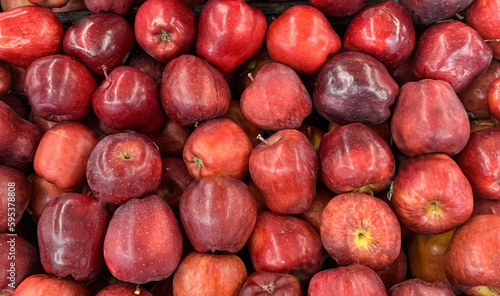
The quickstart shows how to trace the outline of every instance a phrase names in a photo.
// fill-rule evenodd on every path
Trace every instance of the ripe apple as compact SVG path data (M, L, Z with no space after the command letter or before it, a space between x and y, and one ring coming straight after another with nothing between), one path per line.
M416 296L454 296L455 294L451 288L447 285L439 282L431 283L422 280L417 278L413 278L393 286L388 290L388 295L393 296L405 296L409 295Z
M176 58L167 63L163 73L161 85L161 102L164 110L169 118L183 125L190 125L224 115L227 111L229 107L231 99L231 94L228 85L226 81L220 72L206 61L198 57L186 54Z
M401 222L414 232L430 234L439 234L450 230L464 223L470 218L473 208L473 197L471 185L456 163L447 155L438 153L421 155L409 160L400 170L394 181L391 201Z
M84 283L75 281L70 279L63 278L42 274L37 274L29 277L24 280L15 291L13 296L62 296L60 295L69 296L89 296L89 292L88 289Z
M96 198L104 202L117 204L121 204L130 199L143 197L156 191L161 181L162 172L161 163L161 156L159 150L151 140L142 134L134 133L121 133L112 135L106 137L98 143L92 152L88 161L86 175L88 184Z
M127 283L121 283L117 284L111 285L99 291L95 296L152 296L152 294L145 289L135 285Z
M16 229L16 226L22 218L24 212L28 206L32 193L31 186L28 180L23 173L12 168L0 165L0 185L0 197L1 195L0 204L0 232L14 233Z
M240 180L225 176L210 176L197 179L187 186L182 196L179 207L180 218L184 230L194 249L198 252L219 251L233 253L240 251L246 243L255 225L257 214L257 204L247 185Z
M239 179L243 179L247 174L250 154L253 148L247 136L243 130L231 120L223 118L216 118L200 124L190 135L185 144L183 152L183 158L191 175L195 178L214 175L227 175Z
M28 212L35 223L37 223L42 212L48 202L57 196L61 194L66 193L66 190L60 188L53 183L47 181L47 180L33 172L28 177L29 182L30 180L32 190L32 194L31 198L29 202L29 208Z
M181 262L173 277L173 295L180 296L196 296L219 295L237 295L241 288L247 277L246 267L241 259L235 255L231 254L227 254L217 255L192 252L185 257Z
M487 97L488 109L491 114L495 119L499 120L500 116L500 77L498 77L492 82L491 83L488 89Z
M0 34L0 60L16 65L20 67L26 68L36 59L61 52L64 30L61 22L55 14L44 8L30 5L19 7L6 11L0 13L0 27L2 27Z
M168 118L164 123L160 129L155 132L146 134L156 144L160 151L162 157L174 156L178 157L182 157L183 149L186 142L191 132L189 128L182 125Z
M492 49L486 44L481 36L475 30L464 23L456 20L450 20L438 23L430 27L422 34L416 47L413 65L413 71L416 76L421 79L426 78L446 81L451 85L456 92L460 92L466 87L476 78L487 69L492 60Z
M318 232L320 231L321 217L323 210L334 195L334 194L323 185L316 186L316 194L309 208L304 212L300 214L300 218L301 218L310 223Z
M132 54L129 59L128 64L130 66L140 70L151 77L154 80L158 87L160 86L163 72L165 64L158 61L145 52L144 51L140 51Z
M399 256L401 244L401 232L397 217L388 205L380 199L369 195L358 193L347 193L336 196L331 200L323 211L320 229L321 240L325 249L338 264L343 266L358 263L365 265L377 271L386 268Z
M255 147L262 142L256 137L261 133L261 129L247 119L243 113L241 109L240 100L231 100L231 102L228 111L224 115L224 117L231 120L241 127L247 135L253 147Z
M256 271L247 278L240 291L238 296L264 296L272 294L278 296L303 296L302 288L298 280L290 274L261 271Z
M29 0L31 3L36 5L39 6L47 8L59 8L64 6L68 4L69 0Z
M409 82L401 87L400 94L394 110L391 122L391 131L394 142L401 152L410 156L414 156L426 153L439 152L454 155L460 152L466 145L470 135L470 126L466 110L453 89L448 83L438 80L425 79L415 82Z
M89 11L93 13L112 12L119 15L124 15L131 9L133 0L117 0L113 1L99 0L85 0L84 2Z
M0 289L6 289L14 291L24 279L40 271L41 270L40 259L37 249L27 240L20 236L12 236L8 233L0 233L0 262L3 267L0 273Z
M500 38L500 30L497 28L500 23L500 16L496 13L500 8L500 1L496 0L477 0L475 1L466 1L472 3L468 7L466 13L466 20L467 24L476 30L482 38L489 40ZM500 58L500 46L496 39L487 43L492 49L495 60Z
M354 15L360 11L366 4L366 0L309 0L309 4L314 7L318 9L323 13L328 16L339 17L344 17Z
M155 193L167 202L174 212L174 213L178 213L179 206L182 195L185 189L193 179L188 170L183 160L175 157L167 157L162 159L162 178L160 184Z
M4 62L0 62L0 96L5 96L10 89L12 84L12 75L10 69L9 64L8 64Z
M116 210L109 224L104 243L104 257L109 271L119 280L137 284L142 284L152 281L159 281L165 279L173 274L179 264L182 254L183 242L181 230L178 220L166 202L156 195L150 195L142 199L131 199Z
M473 0L458 0L444 1L422 0L399 0L400 4L408 10L412 14L414 22L417 24L427 26L437 22L438 21L450 18L451 17L463 10L473 2Z
M399 92L399 88L383 64L374 58L366 54L358 52L344 52L335 56L328 61L321 70L313 94L314 105L319 114L328 120L340 124L359 122L367 124L377 124L386 120L390 115L389 107L393 104Z
M376 272L383 282L387 290L394 285L404 281L406 277L407 273L407 258L402 247L398 256L389 266Z
M339 37L330 24L325 16L317 9L308 5L294 5L288 9L279 16L269 26L266 38L266 45L271 58L276 62L287 65L299 73L312 74L316 74L326 62L329 56L334 56L340 51L341 41Z

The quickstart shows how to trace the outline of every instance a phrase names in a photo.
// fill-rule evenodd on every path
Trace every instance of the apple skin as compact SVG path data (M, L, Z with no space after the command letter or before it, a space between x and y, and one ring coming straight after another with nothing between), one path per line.
M86 172L87 162L92 151L99 141L95 133L88 127L78 122L68 122L56 125L44 134L38 146L34 159L34 168L36 173L44 178L49 182L55 183L60 188L70 190L76 190L82 188L86 180Z
M500 77L494 80L490 85L488 89L487 97L488 109L491 114L495 119L499 120L500 116Z
M92 103L93 109L98 118L105 124L113 129L122 130L133 130L142 133L150 133L159 129L164 122L165 118L160 102L157 86L153 79L143 72L135 68L128 66L119 66L111 71L111 73L106 77L95 91L92 97Z
M6 232L13 233L22 217L24 212L27 208L32 195L32 189L28 179L19 171L12 168L0 165L0 184L4 184L0 188L0 196L2 196L0 204L1 209L0 213L0 232Z
M119 280L137 284L142 284L152 281L160 281L172 275L181 260L183 245L182 233L178 220L166 202L156 195L150 195L142 199L132 199L118 208L113 215L107 231L104 243L104 257L109 271Z
M229 72L234 70L241 64L256 54L261 47L264 41L267 27L266 19L263 13L259 10L250 6L246 2L239 0L209 0L203 7L199 18L198 29L198 33L196 43L196 53L201 57L217 67L223 72Z
M353 295L376 296L387 296L386 290L382 281L372 269L360 264L353 264L353 265L331 269L321 271L314 275L310 282L308 290L308 296L348 296Z
M387 267L376 272L383 282L387 291L391 287L396 284L404 281L406 277L407 273L407 258L402 247L397 258L389 265Z
M44 133L46 132L56 125L60 123L69 122L67 121L60 121L62 122L50 121L45 119L39 116L32 111L31 111L29 115L29 121L34 124Z
M473 208L473 197L471 185L456 163L446 154L433 154L421 155L409 160L400 170L394 180L391 202L397 215L401 222L414 232L430 234L439 234L450 230L464 223L470 218Z
M356 15L348 25L344 37L344 46L346 51L360 51L372 55L384 64L390 70L396 69L404 63L410 56L415 46L415 32L411 15L406 9L396 2L390 1L385 1L365 9Z
M415 23L424 26L428 26L441 20L447 19L453 16L463 10L467 8L474 0L455 0L443 2L444 1L422 0L399 0L400 4L408 10L411 14Z
M20 67L26 68L35 60L41 57L59 53L62 49L62 41L64 32L62 24L58 17L47 9L35 6L21 6L5 12L0 12L0 26L2 30L0 34L0 42L2 45L0 48L0 60L16 65Z
M231 94L228 85L226 81L220 72L206 61L198 57L186 54L176 58L167 63L163 73L161 85L161 102L164 110L169 118L183 125L190 125L224 115L228 110L231 100Z
M107 0L85 0L84 2L89 11L95 14L105 12L112 12L119 15L124 15L131 9L133 0L105 1Z
M63 49L65 54L79 59L96 75L104 75L104 67L108 72L125 63L135 44L134 32L132 28L124 17L113 13L101 13L90 15L75 22L66 32L63 39Z
M105 288L98 292L95 296L152 296L152 294L145 289L139 287L135 285L127 283L121 283L117 284L111 285Z
M164 280L158 282L150 289L150 293L154 296L173 296L173 286L172 288L173 282L173 276L170 277Z
M182 1L176 0L151 0L144 3L140 6L135 18L134 29L136 39L141 48L152 57L161 62L166 62L180 55L188 52L194 43L196 36L196 18L194 13L190 7Z
M471 184L475 197L494 199L500 200L500 186L498 182L500 178L500 157L497 152L497 146L500 142L500 128L496 127L477 131L471 134L468 142L464 149L457 155L456 160L461 169Z
M492 50L475 30L464 23L454 20L439 22L427 29L421 36L415 50L413 65L413 71L416 76L421 79L426 78L446 81L451 85L456 92L460 92L489 67L493 57Z
M55 13L60 12L69 12L76 11L87 10L84 0L69 0L67 4L64 6L60 8L54 8L50 9Z
M317 9L311 6L305 5L295 5L284 12L270 24L266 37L266 45L269 53L273 61L287 65L299 73L310 74L316 74L326 62L329 56L334 56L340 51L341 41L338 35L331 26L326 17Z
M309 4L319 10L323 13L328 16L339 17L344 17L354 15L360 11L366 4L366 0L309 0Z
M192 245L197 252L219 251L233 253L240 251L246 243L255 225L257 214L257 204L247 185L240 180L225 176L211 176L197 179L187 186L182 196L179 207L180 218L184 230Z
M467 1L472 3L468 7L466 13L466 23L473 28L485 39L498 39L500 36L500 30L497 28L500 23L500 18L496 12L500 9L500 1L496 0L478 0L474 1ZM487 44L492 48L494 57L496 59L500 59L500 45L494 41Z
M15 111L22 119L29 120L30 115L31 111L31 108L28 101L25 97L21 95L7 94L8 95L0 96L0 100L2 101Z
M444 267L446 275L452 285L468 295L497 295L500 288L500 254L496 251L496 247L500 244L500 237L497 235L491 235L500 225L500 217L492 215L481 215L473 217L463 225L457 229L451 240L447 249L444 254ZM493 290L490 294L486 293L482 294L477 292L481 291L486 292L488 286Z
M182 125L168 118L164 123L160 129L152 133L148 133L147 135L158 147L162 156L163 157L174 156L178 157L182 157L184 146L191 132L189 128Z
M175 213L178 213L179 206L181 198L185 189L193 179L188 170L183 160L175 157L167 157L162 159L162 180L156 192L156 194L166 201Z
M426 153L440 152L449 155L454 155L460 152L466 145L470 135L470 125L466 110L451 86L446 82L438 80L425 79L415 82L409 82L401 87L400 94L394 110L391 122L391 131L394 142L401 152L410 156L414 156Z
M388 296L405 296L409 295L416 296L455 296L455 294L451 288L447 285L439 282L434 283L430 283L417 278L413 278L398 284L392 287L388 291Z
M263 66L257 74L254 80L242 94L240 99L241 109L245 117L259 128L269 130L296 129L300 127L303 121L312 111L313 107L310 95L299 77L292 68L280 63L270 63Z
M390 207L380 199L369 195L358 193L347 193L336 196L332 199L323 211L320 229L321 240L325 249L338 264L344 266L359 263L367 266L376 271L386 268L399 256L401 244L401 233L398 219Z
M183 152L183 158L190 173L195 178L214 175L227 175L238 179L242 179L247 175L249 159L253 147L244 131L231 120L223 118L216 118L200 124L190 135L185 144Z
M260 144L254 148L250 156L249 163L249 169L252 179L262 193L267 207L275 213L284 214L300 214L307 210L310 206L316 194L316 183L318 175L319 161L314 148L306 136L296 130L290 129L286 129L277 132L266 139Z
M261 143L257 138L261 131L261 129L247 119L243 113L241 107L240 100L231 100L231 102L228 111L224 115L224 117L231 120L241 127L247 135L253 147L254 147Z
M7 94L11 87L12 83L12 73L11 75L9 64L8 64L4 62L0 62L0 96L3 96Z
M158 61L145 52L144 51L140 51L132 54L129 59L128 64L130 66L140 70L151 77L154 80L158 87L160 86L164 68L165 68L165 64Z
M395 160L389 145L379 136L367 126L361 123L352 123L335 129L324 136L321 142L319 153L321 172L321 177L324 183L329 189L338 194L353 191L372 194L379 192L386 188L392 180L395 170Z
M2 11L6 12L13 9L21 6L34 5L28 0L1 0L1 5Z
M252 264L256 271L263 271L285 273L290 273L298 278L300 281L309 279L314 274L320 270L325 259L325 252L322 246L319 234L309 223L297 217L289 215L280 215L268 210L258 214L256 223L252 233L247 243Z
M48 202L54 198L59 195L67 192L67 191L48 181L34 172L28 176L28 180L30 181L32 190L32 194L31 198L29 202L29 212L34 222L37 223L42 212Z
M173 277L173 295L180 296L205 296L228 295L237 295L241 288L247 277L246 267L241 259L235 255L231 254L226 254L218 255L192 252L185 257L181 262Z
M87 170L86 174L88 184L94 195L101 201L116 204L121 204L132 198L139 198L154 192L158 187L161 181L162 172L161 163L161 156L158 149L152 141L144 135L136 133L121 133L112 135L106 137L98 143L92 152L87 163Z
M240 291L238 296L267 296L271 294L274 296L303 296L302 288L297 278L289 274L260 271L256 271L247 278Z
M39 255L37 249L27 240L20 236L11 236L7 233L0 233L0 259L3 267L0 273L1 278L0 283L0 289L8 289L14 291L24 279L40 271L41 269ZM12 280L10 269L14 270L15 275ZM15 263L14 268L11 267L11 263ZM4 295L1 292L0 290L0 295Z
M64 6L68 4L69 0L28 0L33 4L34 4L38 6L49 8L59 8Z
M316 194L309 208L304 212L300 214L300 218L301 218L310 223L318 232L320 231L321 217L323 210L334 195L334 194L323 185L316 186Z
M51 121L80 120L84 118L90 110L92 95L97 86L96 80L92 74L82 63L71 57L60 54L48 56L38 59L31 63L27 70L25 80L25 91L28 97L34 113L44 119Z
M37 274L29 277L24 280L15 291L13 296L90 296L88 289L84 283L71 280L43 274Z
M378 124L389 118L390 114L389 108L394 102L399 92L399 87L382 63L367 54L356 52L343 52L333 57L324 65L319 74L313 94L313 103L319 114L328 120L340 124L359 122L367 124ZM345 88L346 83L353 87Z
M2 101L0 101L0 137L2 141L0 144L0 164L18 169L26 169L29 163L33 162L36 150L43 133L38 127L30 122L19 117L15 111Z
M500 200L485 199L477 197L474 201L474 205L473 216L480 215L489 214L493 215L498 216L500 217Z

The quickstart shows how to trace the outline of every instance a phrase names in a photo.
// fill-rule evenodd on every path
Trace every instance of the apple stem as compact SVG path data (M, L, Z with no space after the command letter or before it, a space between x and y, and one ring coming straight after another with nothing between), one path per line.
M461 21L464 20L465 17L457 13L457 14L454 15L457 17L457 19Z
M273 293L276 288L276 287L272 282L265 285L260 285L260 286L262 289L263 290L269 293L269 294L273 294Z
M268 141L263 138L259 133L256 138L260 141L264 143L269 146L271 145Z
M359 237L364 239L368 241L369 243L375 247L378 247L379 245L378 243L374 241L370 238L366 236L362 233L359 233Z
M141 286L137 285L135 290L134 293L136 295L140 295L141 292L140 287Z
M434 202L432 202L431 205L432 210L435 218L441 217L440 216L436 209L436 203Z
M500 39L487 39L485 40L483 41L485 42L500 42Z
M106 79L106 80L110 81L107 71L107 67L104 65L101 66L101 67L104 73L104 75Z
M252 82L254 81L254 79L252 73L248 73L247 75Z

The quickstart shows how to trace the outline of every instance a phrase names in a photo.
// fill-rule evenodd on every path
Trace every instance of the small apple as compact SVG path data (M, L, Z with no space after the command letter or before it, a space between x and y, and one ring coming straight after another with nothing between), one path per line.
M473 216L480 215L488 214L495 215L500 217L500 200L485 199L477 197L474 201L474 205Z
M438 21L450 18L451 17L465 9L474 1L472 0L457 0L445 1L423 0L399 0L400 4L408 10L412 15L413 19L416 24L427 26L437 22Z

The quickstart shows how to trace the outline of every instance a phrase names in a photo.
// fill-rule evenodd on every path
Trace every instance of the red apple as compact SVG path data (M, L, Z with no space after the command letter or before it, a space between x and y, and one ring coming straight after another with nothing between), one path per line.
M313 95L314 105L319 114L330 121L342 124L357 122L368 124L377 124L386 120L390 115L389 107L393 104L399 92L399 87L382 63L367 54L356 52L344 52L330 59L320 71Z
M253 273L247 278L240 291L238 296L267 296L271 294L274 296L303 296L302 288L297 278L289 274L283 273L279 273L260 271L258 271Z
M312 74L316 74L326 62L329 56L334 56L340 51L341 41L338 35L333 29L325 16L317 9L311 6L305 5L294 5L288 9L279 16L269 26L266 38L266 45L272 59L277 62L287 65L299 73Z
M247 136L243 130L231 120L223 118L218 118L210 120L199 125L188 138L185 144L183 152L183 158L191 175L195 178L214 175L227 175L239 179L243 179L247 174L250 154L253 148Z
M113 129L122 130L133 130L142 133L150 133L159 129L162 125L165 119L164 113L160 103L157 85L151 77L138 69L128 66L119 66L111 71L106 77L93 94L92 101L93 110L99 119L105 124Z
M229 72L234 70L241 64L256 54L264 42L267 24L264 14L259 10L250 6L246 2L239 0L209 0L203 7L202 11L199 18L198 29L198 33L196 43L196 51L198 55L217 67L224 72Z
M31 109L30 111L31 108L28 101L26 97L20 95L8 94L7 95L1 96L0 99L2 101L8 105L11 108L22 118L26 120L29 120Z
M25 96L24 87L25 87L24 83L26 72L26 68L24 68L17 66L13 64L9 64L10 72L10 73L12 77L11 90L13 93Z
M91 15L78 20L66 31L63 41L63 50L68 55L79 59L95 74L100 75L104 75L105 70L110 71L119 66L124 64L132 50L135 43L134 32L132 28L124 17L113 13L102 13Z
M393 296L405 296L409 295L416 296L454 296L455 294L451 288L447 285L439 282L433 283L426 282L418 278L414 278L400 283L395 285L388 290L388 295Z
M112 12L116 14L123 15L127 13L131 9L133 0L117 0L113 1L99 0L85 0L85 5L89 11L93 13Z
M389 265L387 267L376 272L383 282L385 287L387 290L394 285L404 281L406 277L407 273L407 258L402 247L397 258Z
M162 156L164 157L171 156L175 156L182 157L184 146L191 132L191 130L186 127L179 124L179 123L169 119L167 119L157 132L149 133L147 135L158 147Z
M339 17L344 17L354 15L362 9L366 4L366 0L309 0L310 5L318 9L323 13L328 16Z
M387 294L383 282L373 270L363 265L357 264L353 264L353 265L331 269L321 271L314 275L310 282L308 289L308 295L311 296L329 295L344 296L358 295L369 296L386 296Z
M55 13L60 12L71 12L76 11L87 10L84 0L69 0L67 4L64 6L60 8L54 8L50 9Z
M500 117L500 77L498 77L492 82L491 83L488 89L487 97L488 109L493 117L498 120Z
M358 193L347 193L336 196L331 200L323 211L320 229L321 240L325 249L336 262L341 265L348 265L359 263L367 266L375 270L381 270L390 265L399 256L401 244L401 232L397 217L388 205L380 199L369 195Z
M16 232L16 226L22 218L24 212L28 206L32 193L30 184L27 178L19 171L12 168L0 165L0 184L4 184L0 188L0 194L1 198L0 203L0 232L7 232L12 234Z
M500 253L496 250L500 243L500 236L494 234L500 226L500 217L492 215L479 215L472 218L455 232L444 255L444 267L446 275L452 285L468 295L497 295L500 290Z
M484 199L478 197L474 199L474 205L473 216L480 215L488 214L495 215L500 217L500 200Z
M28 177L29 182L30 180L32 191L32 196L29 202L29 212L35 223L37 223L42 212L48 202L57 196L66 192L67 191L59 187L55 184L48 181L35 173L31 173Z
M400 220L404 224L413 232L432 234L439 234L450 230L464 223L470 218L473 208L473 198L471 186L457 164L448 156L444 154L428 154L415 157L401 168L394 181L391 199L394 209Z
M466 145L470 135L470 126L466 110L453 89L448 83L438 80L425 79L420 81L407 83L401 88L399 97L394 110L391 122L391 130L394 142L402 153L411 156L427 153L439 152L454 155L460 152Z
M163 72L165 64L158 61L143 51L139 51L131 55L128 62L128 65L135 68L140 70L151 77L154 80L158 87L160 86Z
M147 53L160 62L166 62L180 55L188 52L194 43L196 35L196 18L194 13L188 5L181 1L177 0L151 0L144 3L140 6L135 18L134 30L137 41L141 48Z
M353 191L372 194L381 191L389 185L394 175L395 169L395 161L391 150L385 141L369 128L365 125L360 123L353 123L338 128L326 134L321 143L319 151L319 156L321 164L321 177L326 186L335 193L341 193Z
M415 52L413 70L416 76L421 79L426 78L446 81L451 85L456 92L460 92L488 68L492 60L492 49L485 43L483 39L474 29L459 21L453 20L438 23L430 27L421 35Z
M44 133L46 132L56 125L60 123L64 123L69 121L60 121L62 122L50 121L45 119L39 116L32 111L31 111L29 115L29 121L34 124Z
M299 128L306 117L311 113L313 108L310 96L300 78L293 69L285 65L278 63L269 63L262 67L257 74L254 80L242 94L240 99L241 109L245 117L259 128L270 130L295 129Z
M472 3L467 7L466 20L467 24L476 30L482 38L489 40L493 39L492 42L488 42L488 44L492 49L495 60L500 58L500 46L497 40L493 40L500 38L500 30L497 28L500 23L500 16L496 13L500 8L500 1L496 0L478 0L474 1L466 1Z
M66 279L42 274L36 274L38 275L33 275L24 280L15 291L13 296L90 296L90 293L84 283L74 281L70 279Z
M198 253L194 252L187 255L181 262L173 277L173 295L180 296L197 296L220 295L237 295L247 277L247 272L243 261L235 255L231 254L218 255Z
M0 59L7 62L21 67L26 68L36 59L61 52L62 46L62 41L64 32L62 24L58 17L47 9L35 6L24 6L0 13L0 27L2 27L0 34Z
M13 9L17 7L31 5L35 5L28 0L1 0L1 7L4 12L6 12Z
M175 157L167 157L162 159L162 177L161 182L156 192L156 194L166 201L175 213L178 213L179 204L182 196L185 189L192 180L193 179L188 170L183 160Z
M316 194L309 208L304 212L300 214L300 218L301 218L308 222L319 232L320 230L321 218L322 212L334 195L330 190L323 186L317 186L316 190Z
M36 248L28 241L22 237L11 233L0 233L0 261L3 267L0 273L0 289L6 289L14 291L24 279L34 274L40 270L39 254Z
M398 84L400 87L406 83L409 82L413 81L417 81L419 80L415 75L412 68L413 64L413 55L411 55L402 65L391 71L391 74L394 79Z
M260 70L265 65L273 62L267 50L267 48L264 44L260 49L253 57L248 60L238 67L236 71L236 89L237 93L241 94L253 81L255 76Z
M52 121L79 120L83 119L89 111L91 107L91 101L92 95L97 86L95 78L92 74L83 64L72 58L65 55L59 54L45 57L36 60L28 67L25 80L25 90L31 104L33 112L44 119Z
M41 176L49 182L55 183L57 187L68 190L74 190L82 188L86 180L86 174L87 162L92 151L99 141L99 139L91 129L84 125L78 122L67 122L55 126L44 134L38 146L34 160L34 168L36 173Z
M143 197L156 191L161 181L162 172L161 165L161 156L158 149L152 141L144 135L135 133L121 133L108 136L99 142L91 154L87 164L87 170L86 174L88 184L94 195L101 201L116 204L121 204L130 199Z
M161 101L165 112L169 118L183 125L190 125L224 115L227 111L229 107L231 99L230 91L226 81L218 70L206 61L198 57L186 54L174 59L167 63L163 73L161 85Z
M156 195L150 195L142 199L131 199L115 211L109 225L104 242L104 257L108 268L115 277L123 281L138 284L142 284L152 281L160 281L172 275L181 260L183 243L181 230L178 220L166 202Z
M231 102L228 111L224 115L224 117L233 121L244 130L253 146L254 147L261 143L257 138L261 131L261 129L247 119L243 113L241 109L240 100L231 100Z
M69 0L28 0L33 4L34 4L38 6L49 8L59 8L64 6L68 4Z
M95 296L152 296L152 294L150 293L145 289L135 285L127 283L121 283L117 284L111 285L105 288L98 292Z
M4 62L0 62L0 96L5 96L10 89L12 84L12 73L11 75L9 64L8 64Z
M441 20L447 19L454 16L458 13L466 8L474 1L472 0L458 0L444 1L422 0L399 0L400 4L404 6L411 13L416 24L427 26Z

